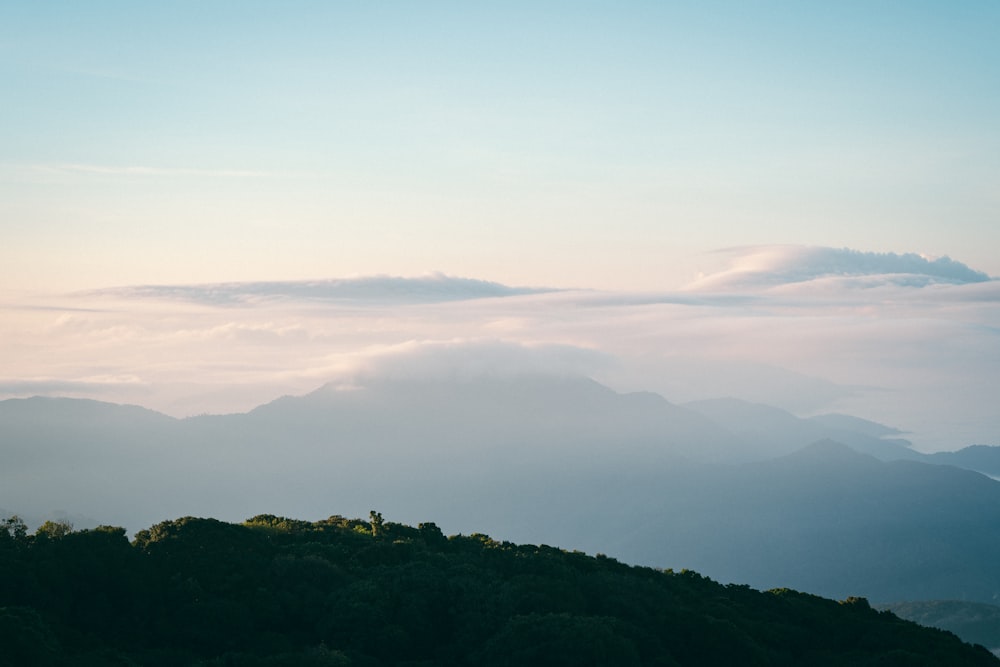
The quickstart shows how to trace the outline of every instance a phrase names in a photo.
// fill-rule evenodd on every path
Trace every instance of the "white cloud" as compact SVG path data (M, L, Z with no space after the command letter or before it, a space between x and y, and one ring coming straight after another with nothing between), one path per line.
M493 339L466 340L457 339L445 341L410 341L395 345L366 350L360 354L348 356L337 370L339 380L362 384L387 380L394 381L440 379L465 380L478 377L511 377L536 374L566 376L591 376L613 364L611 357L598 351L567 345L545 344L526 344Z
M937 284L964 284L990 281L990 277L948 257L932 259L913 253L904 254L865 252L848 249L786 245L772 245L737 248L721 251L730 256L730 267L723 271L703 277L688 288L694 290L736 290L759 289L818 280L836 280L843 286L855 288L868 288L886 285L905 287L924 287Z

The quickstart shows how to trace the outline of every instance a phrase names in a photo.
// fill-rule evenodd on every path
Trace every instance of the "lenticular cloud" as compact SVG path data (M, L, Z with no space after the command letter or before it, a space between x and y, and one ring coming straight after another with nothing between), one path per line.
M756 289L821 280L839 279L852 286L869 287L892 285L907 287L921 287L934 284L966 284L990 281L991 277L947 257L932 259L913 253L880 253L821 247L783 246L758 246L726 250L732 259L729 269L702 278L689 287L696 290L715 290Z
M134 298L165 298L217 305L251 304L264 300L305 300L356 303L432 303L535 294L556 291L548 288L512 287L498 283L435 273L413 278L381 275L328 280L225 283L194 285L146 285L99 290L97 294Z

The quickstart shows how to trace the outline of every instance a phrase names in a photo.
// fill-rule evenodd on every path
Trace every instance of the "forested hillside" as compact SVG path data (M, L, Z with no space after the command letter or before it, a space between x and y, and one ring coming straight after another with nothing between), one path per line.
M239 525L190 517L161 523L138 533L130 544L124 529L111 527L74 532L65 524L47 523L31 534L13 517L0 526L0 665L237 665L260 666L299 665L616 665L997 665L987 650L962 643L950 633L924 628L872 608L861 598L838 602L787 590L760 592L738 585L723 586L697 574L627 566L607 557L497 541L481 534L445 537L433 523L414 527L386 522L374 511L368 522L335 517L312 523L262 514Z

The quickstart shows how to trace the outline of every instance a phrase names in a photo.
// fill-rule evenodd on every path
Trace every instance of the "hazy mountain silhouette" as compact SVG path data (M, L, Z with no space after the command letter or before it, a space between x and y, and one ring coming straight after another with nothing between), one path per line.
M910 461L883 462L828 440L775 460L741 466L699 467L662 482L661 507L651 507L635 519L642 525L613 550L625 558L648 564L654 558L685 567L691 562L725 581L741 581L763 588L785 585L823 594L857 590L877 600L949 598L988 601L1000 596L1000 532L1000 485L977 472Z
M784 455L799 449L807 444L828 439L846 444L858 451L886 460L921 458L921 454L909 448L910 442L900 439L885 439L889 435L897 435L900 431L869 421L844 415L827 415L805 419L799 418L781 409L733 398L720 398L685 403L685 407L705 415L737 435L754 459Z
M886 604L877 606L881 610L889 610L899 617L919 623L925 626L946 630L955 634L965 641L971 643L976 643L991 649L996 654L1000 653L1000 607L990 604L950 600L933 600L929 601L912 601Z
M508 477L518 479L620 468L659 466L684 454L717 461L733 446L730 434L701 415L674 406L655 394L618 394L588 379L524 376L492 379L375 382L346 391L327 386L306 396L282 398L247 413L176 420L141 408L67 399L19 399L0 402L0 426L7 462L0 472L1 503L23 513L43 514L54 508L74 509L135 529L167 515L212 513L238 519L250 511L271 509L299 515L321 515L334 505L362 513L371 504L409 506L414 496L431 509L438 505L454 509L456 495ZM455 518L473 520L474 509Z
M585 377L524 376L373 381L351 388L327 386L302 397L283 397L247 413L175 419L137 407L67 399L20 399L0 402L0 433L5 461L0 470L0 506L37 517L62 509L137 530L169 516L210 515L233 521L264 512L317 518L335 512L361 515L376 506L397 520L416 522L432 517L451 532L480 528L518 540L607 553L635 563L697 570L719 579L765 587L788 586L832 596L865 595L873 599L962 598L989 601L1000 589L1000 496L1000 485L982 475L945 466L903 461L885 462L831 442L805 447L815 439L834 438L881 457L926 457L885 436L898 434L891 428L845 416L801 419L780 410L726 399L679 406L651 393L619 394Z
M832 413L810 417L809 421L817 423L832 429L858 433L877 438L900 435L904 433L898 429L865 419L843 414ZM909 442L901 441L904 445L909 446Z
M925 460L932 462L975 470L994 477L1000 477L1000 447L981 445L973 445L954 452L940 452L928 455Z

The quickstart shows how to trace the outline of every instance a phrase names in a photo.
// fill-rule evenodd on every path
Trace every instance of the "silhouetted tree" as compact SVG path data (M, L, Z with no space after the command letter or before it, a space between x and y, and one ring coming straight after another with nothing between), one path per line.
M24 541L27 536L27 527L23 520L18 515L12 515L0 523L0 534L17 541Z

